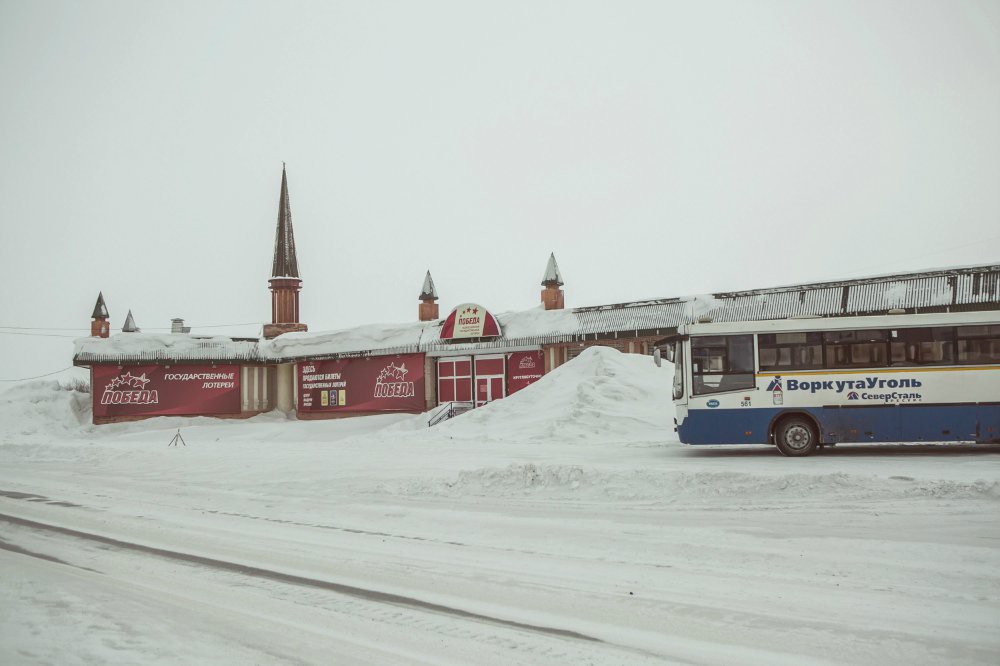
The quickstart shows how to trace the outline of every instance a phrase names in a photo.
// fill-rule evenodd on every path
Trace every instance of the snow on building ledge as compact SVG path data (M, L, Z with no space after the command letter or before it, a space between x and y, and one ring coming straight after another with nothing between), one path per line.
M107 339L96 337L79 338L75 340L74 365L82 365L110 363L169 362L254 362L259 360L259 341L218 336L203 336L180 334L125 333L111 336Z

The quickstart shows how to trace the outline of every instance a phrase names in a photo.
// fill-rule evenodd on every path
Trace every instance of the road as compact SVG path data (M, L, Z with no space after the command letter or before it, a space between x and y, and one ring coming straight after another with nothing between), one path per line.
M326 495L278 498L272 491L251 497L248 489L202 486L188 478L181 493L151 483L73 478L58 466L35 476L36 488L12 482L0 489L0 566L4 663L111 663L208 661L230 663L626 664L995 663L1000 647L995 628L1000 620L1000 534L994 497L939 483L912 491L921 462L860 455L860 465L891 465L894 491L856 483L851 475L733 476L745 452L677 462L697 465L700 482L664 473L661 482L692 485L682 503L613 499L578 491L552 496L471 493L452 484L450 494L381 483L375 493L347 483ZM588 482L588 474L538 467L517 471L521 476L566 474L566 487ZM495 469L465 484L501 483ZM728 484L712 490L712 479Z

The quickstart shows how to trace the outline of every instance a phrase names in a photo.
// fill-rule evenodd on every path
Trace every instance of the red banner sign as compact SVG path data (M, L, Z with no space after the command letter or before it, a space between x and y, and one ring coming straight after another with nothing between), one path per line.
M92 368L92 383L93 413L95 417L175 415L206 415L240 413L240 369L238 365L206 366L183 365L167 368L163 366L131 366L123 367L98 365Z
M396 411L421 412L426 408L424 385L424 354L404 355L298 363L298 410L304 412L343 412Z
M439 337L443 339L455 339L489 337L496 337L500 335L499 325L495 317L480 305L473 303L466 303L456 307L444 321Z
M541 378L544 372L544 360L542 351L533 351L531 352L514 352L509 355L507 363L507 394L509 395L527 386Z

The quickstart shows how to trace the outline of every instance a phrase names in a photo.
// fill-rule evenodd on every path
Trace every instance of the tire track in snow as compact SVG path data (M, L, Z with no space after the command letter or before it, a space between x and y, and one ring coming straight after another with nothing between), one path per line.
M436 613L564 638L576 639L593 643L606 643L599 638L570 630L518 622L421 600L416 598L312 578L305 577L228 561L124 541L104 536L38 522L6 514L0 514L0 520L14 525L57 533L85 540L174 560L201 565L254 577L295 585L323 589L359 599Z

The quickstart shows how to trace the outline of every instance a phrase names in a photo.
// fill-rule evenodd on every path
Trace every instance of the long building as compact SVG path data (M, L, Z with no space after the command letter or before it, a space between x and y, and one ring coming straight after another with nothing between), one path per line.
M373 325L326 332L309 332L299 313L299 295L303 282L298 271L286 174L283 168L271 276L272 313L259 338L224 337L193 334L175 319L170 334L142 334L129 313L121 334L110 335L109 312L101 294L92 313L91 336L75 341L74 365L90 368L94 424L172 415L242 418L277 409L308 419L399 412L419 413L445 404L452 409L475 408L515 393L593 345L610 346L627 353L650 354L657 341L674 333L679 325L699 321L745 321L786 318L1000 309L1000 264L995 264L685 297L675 297L568 309L564 308L564 282L554 255L549 256L542 278L540 304L523 311L495 313L480 303L458 303L441 319L437 291L430 273L426 273L418 299L418 321L389 325Z

